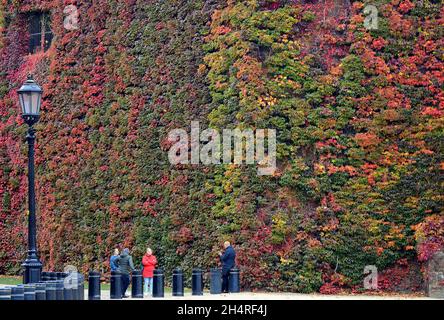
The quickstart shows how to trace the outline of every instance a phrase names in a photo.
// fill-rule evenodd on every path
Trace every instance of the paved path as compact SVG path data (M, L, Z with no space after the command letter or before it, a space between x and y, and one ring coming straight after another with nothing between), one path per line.
M114 301L145 300L151 300L155 301L166 300L227 300L412 300L410 299L419 300L435 300L426 296L416 295L332 295L310 294L288 293L253 292L246 292L226 294L221 294L213 295L206 291L203 296L195 296L191 295L191 292L186 292L184 297L173 297L170 291L165 293L165 298L158 298L146 297L143 299L136 299L128 298ZM101 290L101 300L110 300L110 290ZM85 289L85 299L88 299L88 291ZM127 290L127 294L130 294L131 290ZM0 288L6 286L0 284Z
M242 293L213 295L206 293L202 296L192 296L191 293L185 293L185 297L174 297L169 293L165 293L165 298L157 298L147 297L143 299L131 299L133 298L123 299L123 301L134 300L156 300L154 301L163 300L405 300L409 299L422 300L432 299L431 298L420 296L399 295L387 296L365 295L332 295L310 294L287 293L243 292ZM111 292L102 290L101 294L102 300L108 300ZM87 297L87 292L84 296Z

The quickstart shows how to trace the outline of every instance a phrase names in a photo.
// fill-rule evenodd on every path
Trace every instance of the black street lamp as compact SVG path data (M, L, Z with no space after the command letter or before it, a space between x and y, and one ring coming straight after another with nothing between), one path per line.
M40 114L41 99L43 91L34 81L30 74L27 80L18 91L19 98L22 111L22 117L29 127L26 139L28 143L28 204L29 208L28 223L28 252L27 257L22 266L25 270L23 280L25 284L30 283L36 283L40 281L42 266L37 253L36 232L36 211L35 188L34 155L35 131L33 125L39 120Z

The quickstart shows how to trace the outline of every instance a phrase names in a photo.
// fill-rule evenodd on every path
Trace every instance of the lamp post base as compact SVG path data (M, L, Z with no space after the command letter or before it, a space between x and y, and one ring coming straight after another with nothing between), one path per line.
M28 257L21 266L24 268L23 281L24 284L34 283L38 283L41 280L42 264L36 257Z

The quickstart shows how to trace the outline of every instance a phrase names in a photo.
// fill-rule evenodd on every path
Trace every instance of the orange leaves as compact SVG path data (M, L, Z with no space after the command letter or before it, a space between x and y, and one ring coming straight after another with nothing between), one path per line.
M238 79L248 82L263 82L259 80L263 74L262 65L257 59L250 56L246 55L239 61L234 65L239 69L236 75Z
M322 247L322 243L317 239L313 238L311 238L309 239L307 244L309 248L317 248Z
M354 176L357 175L357 172L355 168L351 166L348 165L344 166L340 166L338 167L333 165L329 165L331 166L328 166L328 174L331 175L338 172L348 173L350 176Z
M406 13L415 7L415 6L416 5L408 0L404 0L406 1L402 1L399 5L399 10L400 12L405 14Z
M321 175L325 173L326 171L325 167L324 165L320 163L316 163L314 166L314 170L316 175Z
M226 26L219 26L213 30L213 33L217 35L223 35L229 33L231 30L232 29Z
M395 11L391 11L391 14L388 19L389 19L389 24L391 29L397 33L401 34L403 36L407 36L411 34L413 30L413 22L411 19L407 18L403 18L401 14Z
M436 118L441 118L444 114L444 110L441 110L437 108L431 107L425 107L421 113L423 115L430 116Z
M386 46L388 42L384 39L380 37L378 38L373 40L372 44L372 48L376 50L380 50L385 46Z
M365 66L369 71L373 71L374 73L382 75L386 75L390 73L390 69L384 60L384 59L376 55L374 51L366 49L365 49L362 55L361 54L361 58Z
M384 110L382 113L383 119L387 121L395 121L400 120L400 115L398 111L393 109L387 109L389 110Z
M330 70L330 74L333 76L338 77L343 75L343 71L341 65L339 64L337 65L335 65L331 66Z
M186 243L191 241L194 237L192 232L191 229L185 226L182 226L178 232L176 233L174 237L176 241L177 241L180 243Z
M359 133L355 135L355 138L354 138L358 145L364 148L372 147L377 145L380 143L380 139L379 138L376 134L372 133Z

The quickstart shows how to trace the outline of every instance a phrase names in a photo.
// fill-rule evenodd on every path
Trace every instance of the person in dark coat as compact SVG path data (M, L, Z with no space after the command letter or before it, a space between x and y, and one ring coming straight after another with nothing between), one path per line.
M135 270L132 257L129 254L129 249L125 248L117 260L118 270L121 274L122 284L122 296L123 298L127 298L129 296L126 296L126 291L130 283L130 272Z
M222 265L222 292L224 293L228 293L228 289L229 275L230 271L235 265L235 259L236 255L235 251L228 240L224 244L225 251L224 253L220 252L219 254Z

